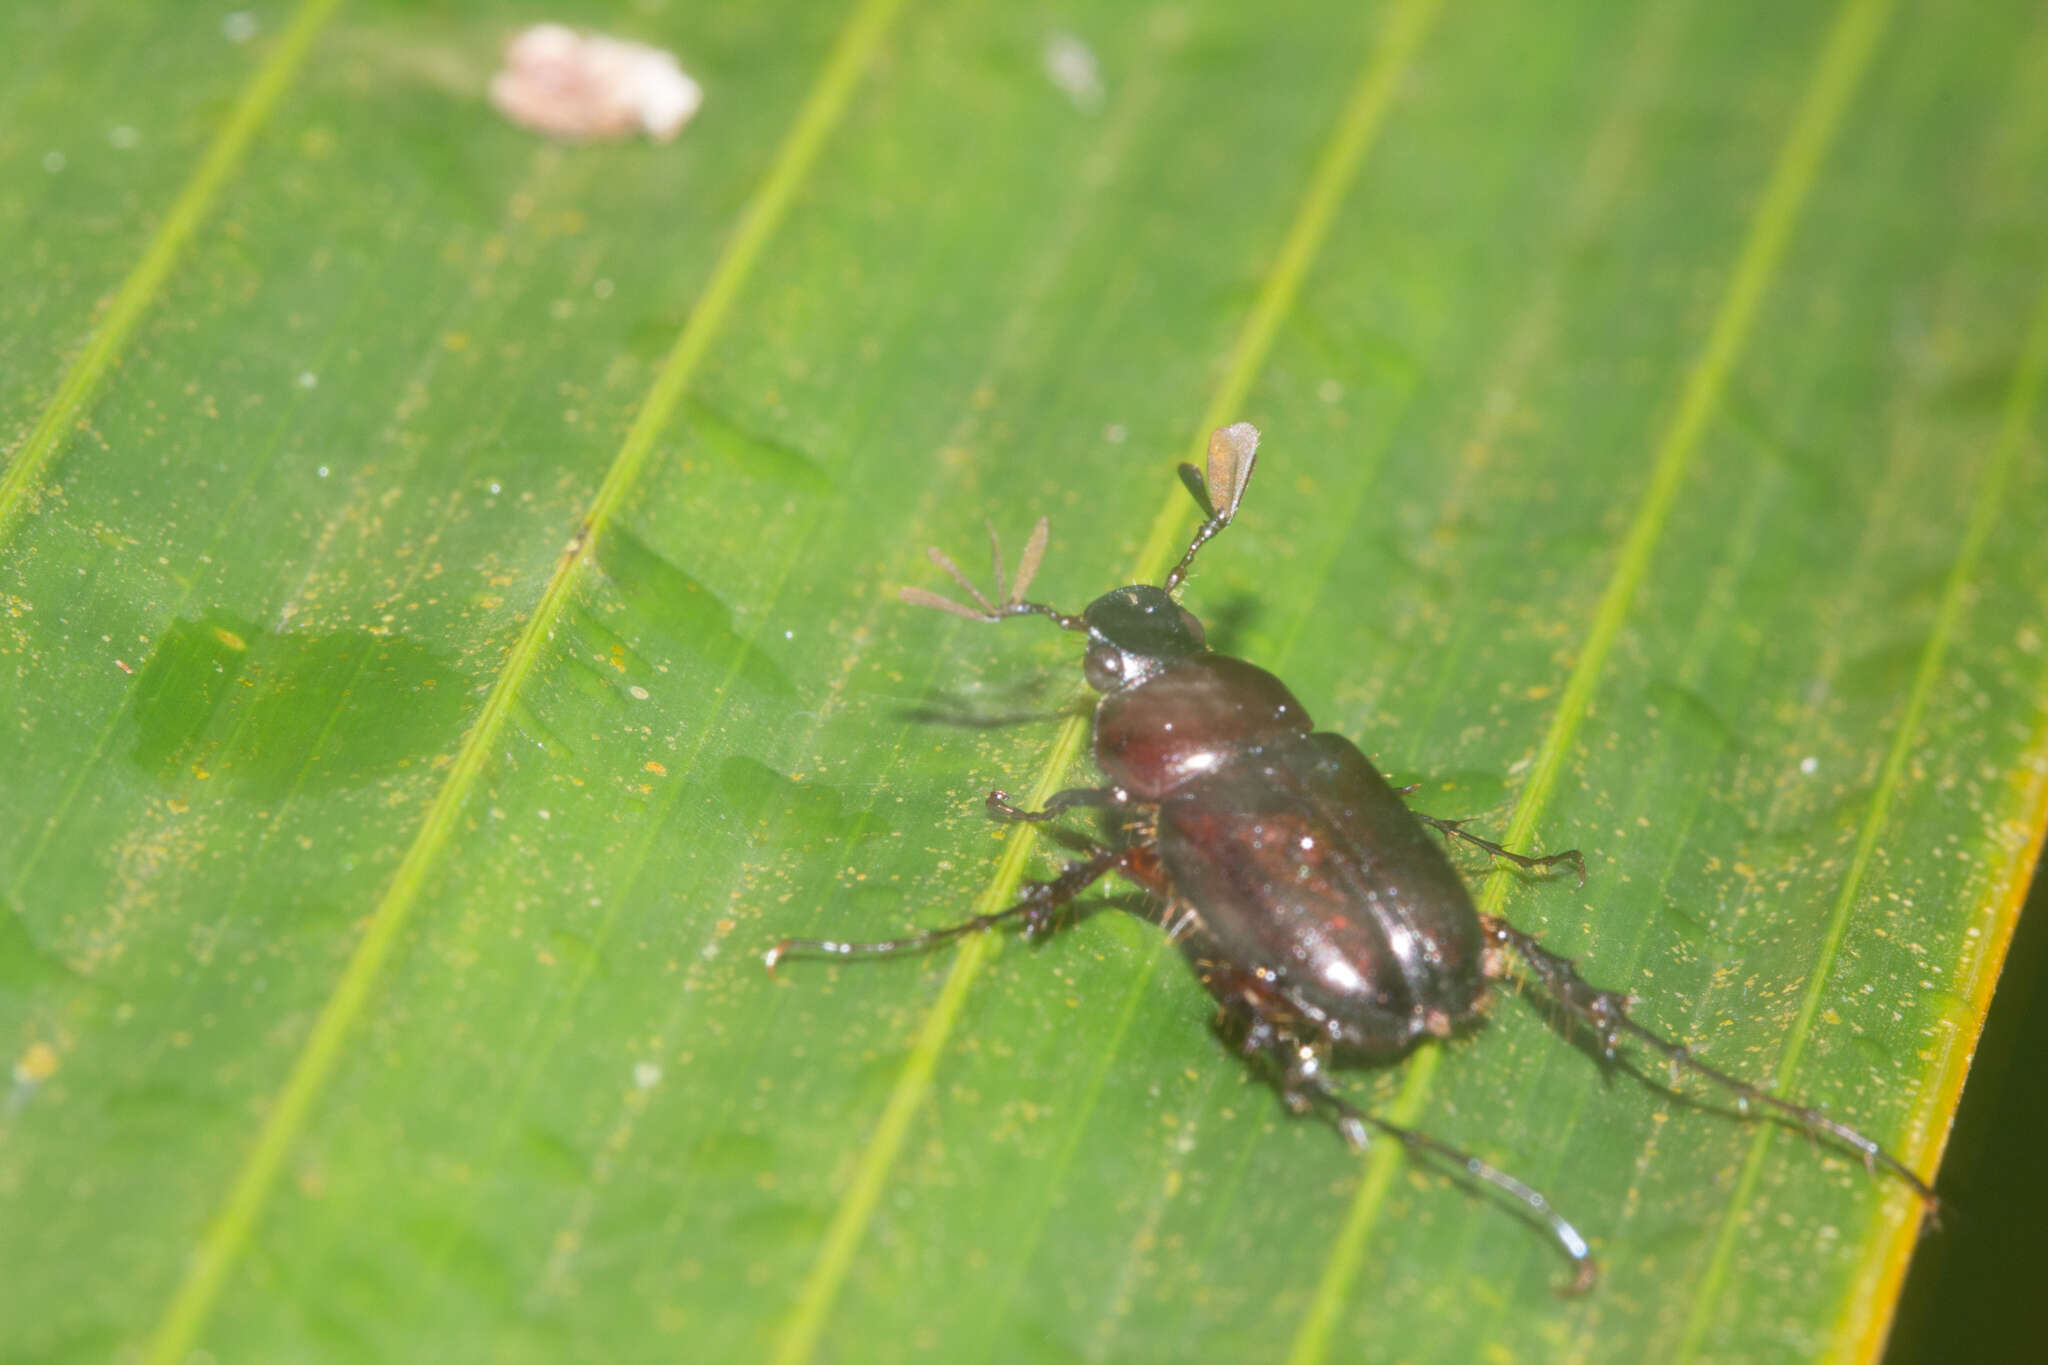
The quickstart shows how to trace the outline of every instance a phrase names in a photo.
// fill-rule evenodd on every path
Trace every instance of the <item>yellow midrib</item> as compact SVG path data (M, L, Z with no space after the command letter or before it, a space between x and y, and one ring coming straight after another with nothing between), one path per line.
M2026 444L2048 360L2048 290L2044 290L2030 323L2028 337L2006 401L2000 433L1973 499L1970 520L1945 582L1942 600L1917 666L1904 711L1887 752L1859 834L1849 869L1832 907L1817 962L1782 1050L1777 1079L1781 1087L1793 1075L1823 1004L1828 965L1840 951L1855 904L1920 733L1921 722L1962 615L1982 551L2003 507L2002 497L2013 464ZM1775 1129L1769 1125L1759 1127L1727 1201L1707 1269L1696 1292L1675 1359L1682 1363L1698 1357L1719 1292L1730 1270L1743 1210L1753 1195ZM1918 1202L1902 1190L1896 1195L1902 1221L1918 1226Z

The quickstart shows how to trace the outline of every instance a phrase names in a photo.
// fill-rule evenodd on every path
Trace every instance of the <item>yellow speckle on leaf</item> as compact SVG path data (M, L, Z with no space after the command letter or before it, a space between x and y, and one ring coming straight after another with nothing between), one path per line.
M241 636L234 632L220 627L215 627L212 632L215 638L228 648L237 652L245 652L248 647L246 642Z
M14 1080L21 1085L41 1084L56 1073L60 1065L59 1055L51 1045L40 1040L29 1045L14 1066Z
M667 770L663 764L657 761L650 760L644 766L645 771L660 776L667 776Z

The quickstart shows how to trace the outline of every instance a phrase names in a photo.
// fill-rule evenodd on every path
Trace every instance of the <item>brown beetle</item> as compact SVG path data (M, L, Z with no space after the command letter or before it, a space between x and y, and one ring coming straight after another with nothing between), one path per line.
M1479 914L1463 881L1426 825L1529 870L1568 862L1585 878L1577 850L1536 857L1513 853L1447 820L1412 811L1350 739L1314 729L1306 711L1280 679L1248 662L1208 650L1201 622L1173 598L1201 546L1233 520L1255 464L1258 431L1242 422L1213 433L1206 474L1182 464L1180 474L1206 518L1163 585L1131 584L1102 595L1077 616L1023 598L1046 545L1047 522L1039 520L1009 589L995 555L996 601L982 594L943 553L929 552L971 598L972 607L911 587L902 599L984 622L1035 614L1088 637L1083 671L1100 696L1093 726L1094 755L1108 785L1057 792L1039 812L1019 809L999 790L986 803L999 818L1037 822L1086 806L1118 814L1122 836L1113 844L1078 838L1083 855L1049 881L1029 882L1011 907L903 938L871 942L789 938L766 954L770 968L792 951L851 957L913 951L1015 919L1029 937L1055 927L1064 906L1114 870L1158 899L1161 922L1191 960L1244 1056L1271 1064L1281 1097L1298 1114L1321 1106L1354 1148L1375 1128L1505 1194L1545 1227L1576 1268L1567 1292L1588 1290L1598 1275L1586 1241L1544 1196L1516 1178L1431 1136L1359 1110L1331 1091L1325 1073L1330 1063L1392 1061L1426 1035L1445 1037L1477 1020L1489 981L1515 981L1515 965L1612 1059L1625 1039L1722 1088L1745 1113L1753 1105L1855 1149L1870 1168L1889 1168L1934 1209L1932 1188L1875 1141L1810 1107L1782 1099L1710 1066L1629 1016L1630 996L1593 987L1564 959L1499 917Z

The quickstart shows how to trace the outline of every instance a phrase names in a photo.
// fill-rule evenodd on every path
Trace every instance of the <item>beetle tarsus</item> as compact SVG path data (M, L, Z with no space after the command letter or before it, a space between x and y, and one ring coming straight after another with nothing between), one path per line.
M1698 1059L1687 1045L1667 1039L1629 1016L1630 995L1596 988L1580 976L1572 960L1547 949L1539 941L1496 916L1482 916L1482 927L1489 941L1513 950L1551 999L1574 1020L1592 1033L1605 1056L1613 1058L1621 1041L1630 1040L1657 1054L1670 1066L1697 1076L1722 1090L1745 1118L1757 1107L1816 1136L1825 1134L1860 1154L1869 1168L1883 1167L1898 1176L1921 1198L1930 1219L1940 1206L1932 1186L1877 1141L1814 1108L1777 1096Z

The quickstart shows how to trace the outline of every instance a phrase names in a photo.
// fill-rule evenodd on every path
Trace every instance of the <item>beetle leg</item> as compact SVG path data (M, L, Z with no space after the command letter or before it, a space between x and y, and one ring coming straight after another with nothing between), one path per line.
M1331 1113L1335 1127L1352 1148L1363 1151L1368 1144L1368 1129L1375 1129L1401 1142L1412 1157L1432 1156L1452 1167L1468 1179L1500 1191L1544 1227L1575 1267L1572 1281L1558 1290L1562 1296L1573 1297L1587 1293L1598 1280L1599 1269L1582 1234L1552 1206L1546 1196L1511 1174L1430 1135L1358 1109L1329 1089L1318 1070L1295 1063L1289 1066L1287 1085L1304 1103L1320 1103Z
M1269 1062L1277 1071L1279 1097L1292 1113L1305 1114L1321 1106L1348 1145L1363 1152L1374 1129L1396 1138L1413 1157L1432 1157L1454 1168L1468 1180L1491 1187L1514 1201L1526 1214L1542 1224L1575 1267L1574 1279L1559 1292L1570 1296L1584 1293L1595 1284L1599 1273L1584 1237L1552 1207L1545 1196L1515 1177L1428 1134L1361 1111L1331 1090L1323 1075L1333 1037L1330 1021L1311 1007L1293 998L1271 974L1199 956L1194 963L1206 988L1216 997L1224 1017L1243 1026L1236 1049L1249 1060Z
M1811 1107L1782 1098L1698 1060L1687 1046L1668 1039L1634 1020L1629 1013L1631 998L1625 993L1597 989L1580 976L1572 960L1547 949L1534 937L1520 931L1499 917L1481 916L1482 928L1489 945L1497 950L1512 949L1559 1008L1594 1034L1605 1056L1612 1059L1624 1038L1656 1052L1675 1072L1682 1070L1708 1081L1732 1098L1739 1112L1747 1117L1754 1105L1817 1136L1824 1133L1856 1151L1873 1174L1881 1166L1904 1180L1923 1201L1929 1218L1937 1213L1940 1200L1928 1183L1875 1140ZM1487 960L1504 974L1503 951L1496 951Z
M1270 973L1207 957L1207 940L1196 940L1193 955L1195 969L1203 984L1219 1004L1219 1024L1227 1020L1244 1028L1243 1038L1235 1040L1238 1052L1249 1059L1273 1052L1282 1041L1321 1032L1325 1021L1309 1008L1290 997ZM1301 1107L1283 1090L1283 1098L1299 1113ZM1176 940L1195 926L1177 927ZM1182 923L1197 919L1191 909Z
M986 800L987 809L993 814L1006 820L1038 823L1051 820L1066 811L1077 807L1116 808L1129 804L1129 794L1120 787L1066 789L1052 795L1040 811L1028 811L1010 803L1007 792L1000 789L991 791Z
M1438 817L1411 811L1420 820L1450 837L1461 839L1482 849L1494 857L1506 860L1525 870L1545 868L1561 863L1568 863L1576 870L1578 885L1584 886L1587 875L1584 860L1579 850L1571 849L1554 854L1538 856L1515 853L1496 843L1471 833L1464 828L1470 818L1452 819Z
M792 938L778 943L764 955L771 974L781 959L792 953L840 957L855 956L884 956L920 950L1015 919L1022 919L1024 936L1032 938L1055 927L1058 913L1084 890L1111 871L1130 869L1134 880L1148 868L1149 850L1141 846L1116 850L1096 844L1085 859L1066 864L1058 875L1047 881L1027 881L1017 902L1001 910L978 915L954 924L894 939L864 942Z
M1161 918L1161 926L1170 944L1179 944L1201 925L1200 916L1192 907L1184 903L1169 902Z

